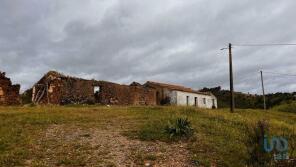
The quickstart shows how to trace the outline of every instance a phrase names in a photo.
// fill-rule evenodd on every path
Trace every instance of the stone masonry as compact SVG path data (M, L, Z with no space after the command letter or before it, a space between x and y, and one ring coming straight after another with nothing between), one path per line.
M39 104L93 104L95 103L107 105L107 104L116 105L156 105L156 95L155 90L143 86L137 83L134 83L130 85L122 85L105 81L87 80L79 78L67 76L54 71L51 71L46 74L33 86L32 95L32 102Z
M5 76L5 72L1 72L0 70L0 105L16 105L20 104L20 95L19 93L20 89L20 85L16 84L17 85L12 85L12 83L10 79Z

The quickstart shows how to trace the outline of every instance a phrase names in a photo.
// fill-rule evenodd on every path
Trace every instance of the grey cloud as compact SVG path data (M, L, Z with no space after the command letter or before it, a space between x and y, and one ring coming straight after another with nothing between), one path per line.
M296 4L293 0L279 1L274 0L252 1L243 0L239 1L231 0L222 1L216 0L211 1L179 0L147 1L127 0L123 1L115 0L90 1L68 0L63 1L55 0L48 1L29 0L25 1L17 0L2 0L0 4L0 70L6 71L13 81L22 84L22 90L28 88L49 70L57 70L66 74L78 76L91 79L92 78L124 83L129 83L135 80L143 83L147 80L153 80L181 84L195 88L200 88L220 85L224 88L228 89L228 59L226 50L220 51L221 47L226 47L229 42L236 44L247 43L295 43L296 24L293 24ZM260 93L259 70L274 71L295 74L296 70L295 64L296 60L294 55L296 47L284 47L234 47L233 51L235 75L235 89L242 92ZM266 88L269 92L284 91L295 91L295 85L296 77L284 77L266 75Z

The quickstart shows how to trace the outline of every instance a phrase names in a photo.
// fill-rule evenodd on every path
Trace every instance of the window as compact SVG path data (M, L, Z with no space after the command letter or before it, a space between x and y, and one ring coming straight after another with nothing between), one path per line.
M94 92L95 94L100 92L100 86L94 86Z
M189 104L189 96L186 96L186 103L188 107Z
M206 104L206 98L203 98L203 104Z
M215 99L212 99L212 109L216 109L217 108L215 104Z
M156 93L156 99L157 105L159 105L161 100L160 98L160 94L158 90Z
M196 96L194 99L194 105L197 106L198 106L198 98Z

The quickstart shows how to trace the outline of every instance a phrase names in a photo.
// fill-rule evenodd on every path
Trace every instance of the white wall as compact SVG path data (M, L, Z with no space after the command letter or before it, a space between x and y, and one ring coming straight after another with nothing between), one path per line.
M179 91L172 91L171 96L171 104L187 106L187 96L189 97L188 102L188 106L195 106L195 97L197 97L197 107L204 108L209 108L211 109L213 105L213 101L214 99L214 104L217 109L217 99L215 96L199 94L195 93L191 93ZM204 104L204 100L205 98L205 102Z

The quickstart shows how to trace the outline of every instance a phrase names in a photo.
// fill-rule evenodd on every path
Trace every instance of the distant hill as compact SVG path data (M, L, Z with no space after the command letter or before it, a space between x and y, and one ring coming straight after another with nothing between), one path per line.
M284 104L279 105L274 107L273 109L279 111L283 112L287 112L296 113L296 101L292 101L294 102L291 102Z
M246 109L247 108L251 108L256 109L263 108L263 97L262 95L252 94L247 94L239 92L235 92L235 107L238 108ZM292 92L294 93L279 93L267 94L266 97L266 102L267 108L271 108L282 104L291 103L291 102L296 100L296 92ZM218 106L219 108L223 108L230 107L230 101L229 103L230 95L230 91L228 90L224 90L219 86L220 87L208 88L204 88L199 91L209 91L213 93L218 99Z

